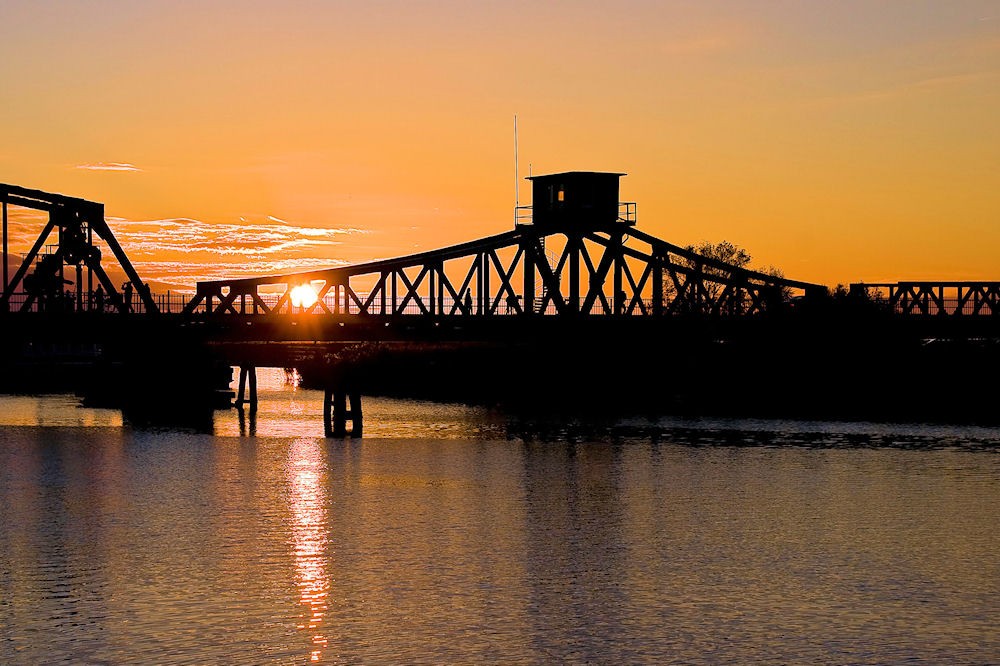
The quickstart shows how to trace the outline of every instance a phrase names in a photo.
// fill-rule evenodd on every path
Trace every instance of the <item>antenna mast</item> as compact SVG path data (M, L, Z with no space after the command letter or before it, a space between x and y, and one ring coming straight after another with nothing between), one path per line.
M515 113L514 118L514 165L515 187L515 199L514 222L516 227L518 218L519 198L518 162L517 122L517 117Z

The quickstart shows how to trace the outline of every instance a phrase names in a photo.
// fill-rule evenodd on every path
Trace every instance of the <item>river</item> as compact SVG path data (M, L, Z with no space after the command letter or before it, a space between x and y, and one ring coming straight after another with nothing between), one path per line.
M82 408L72 396L0 396L0 664L78 664L1000 664L1000 428L879 423L657 418L520 418L481 407L366 397L363 438L323 438L322 394L287 383L281 370L261 370L257 418L219 410L206 431L131 426L118 411Z

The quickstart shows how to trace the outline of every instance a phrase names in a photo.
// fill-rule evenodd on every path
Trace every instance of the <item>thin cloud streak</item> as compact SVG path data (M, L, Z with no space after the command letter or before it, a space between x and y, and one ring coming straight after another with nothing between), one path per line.
M107 218L108 225L143 279L156 285L156 289L171 289L179 292L192 291L197 281L296 272L341 266L349 263L333 255L333 249L341 245L348 236L371 233L366 230L348 227L324 228L297 226L272 215L244 223L209 223L190 218L174 218L158 220L132 220L114 217ZM9 209L8 234L12 258L26 253L42 231L47 220L47 213L13 206ZM95 242L102 248L104 267L112 271L120 271L120 267L104 243L95 238Z
M247 221L239 223L207 223L193 218L173 218L157 220L129 220L122 218L108 218L109 225L144 279L180 290L188 290L199 281L337 267L348 263L333 256L330 249L342 245L346 236L370 233L365 230L347 227L325 228L298 226L273 216L267 216L259 221Z
M131 164L127 163L110 162L108 163L102 162L77 165L73 168L78 169L96 171L138 172L142 172L143 170Z
M188 218L176 218L147 221L132 221L121 218L109 218L108 222L123 245L127 237L129 246L139 250L174 251L187 253L205 250L212 251L226 251L250 255L270 254L285 251L290 248L338 245L344 236L369 233L365 230L353 228L322 228L297 226L285 223L207 223Z
M347 265L344 261L319 258L267 261L254 264L251 271L245 264L222 264L210 265L177 261L146 261L134 262L136 269L145 280L181 293L192 293L197 282L316 270Z

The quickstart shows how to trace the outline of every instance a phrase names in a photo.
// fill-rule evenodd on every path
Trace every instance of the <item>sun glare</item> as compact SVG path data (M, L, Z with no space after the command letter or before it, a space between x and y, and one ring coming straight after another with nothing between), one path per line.
M308 284L303 284L292 288L290 294L291 305L294 307L308 308L317 302L317 295L314 289Z

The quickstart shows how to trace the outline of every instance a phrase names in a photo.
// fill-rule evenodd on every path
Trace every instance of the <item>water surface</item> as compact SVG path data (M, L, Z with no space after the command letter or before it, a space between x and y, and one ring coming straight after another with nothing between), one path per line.
M320 394L284 384L281 373L262 373L260 406L255 419L232 411L216 413L209 431L133 427L115 411L82 409L71 396L0 396L0 662L7 664L597 663L756 664L986 664L1000 661L1000 566L997 503L1000 498L1000 430L971 427L702 419L520 419L481 408L365 397L365 435L359 439L323 439Z

